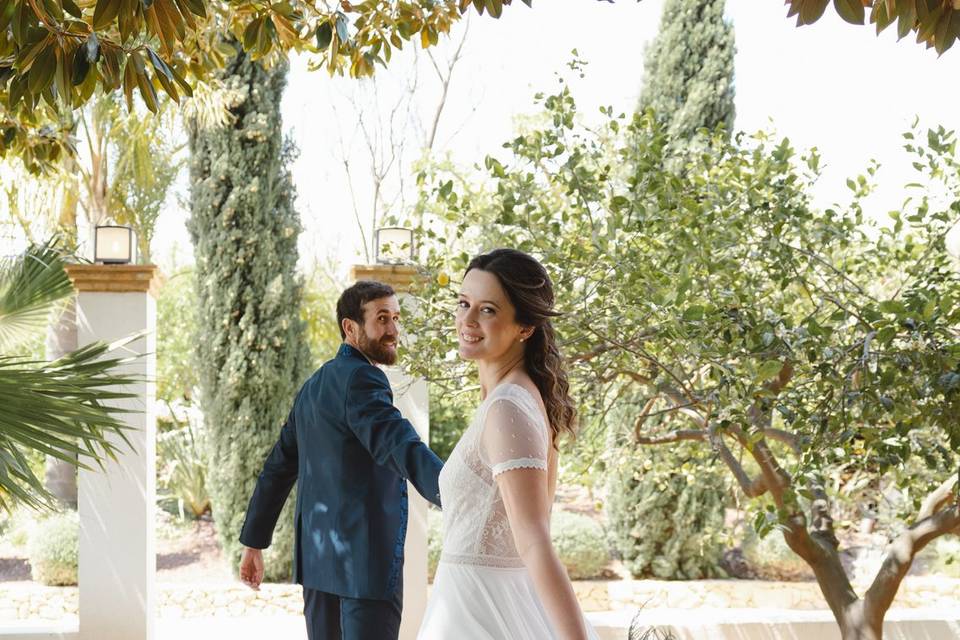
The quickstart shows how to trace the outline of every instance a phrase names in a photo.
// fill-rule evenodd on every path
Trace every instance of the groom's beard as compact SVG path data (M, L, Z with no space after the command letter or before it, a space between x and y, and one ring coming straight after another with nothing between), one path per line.
M363 332L358 342L361 351L369 358L377 363L385 365L392 365L396 363L397 359L397 352L396 350L398 341L397 337L385 337L379 340L375 340L370 338ZM388 346L390 344L394 345L392 349Z

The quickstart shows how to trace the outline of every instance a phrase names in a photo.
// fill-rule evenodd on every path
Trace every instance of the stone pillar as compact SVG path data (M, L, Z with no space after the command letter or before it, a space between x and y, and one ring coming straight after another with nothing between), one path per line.
M155 464L156 290L160 283L157 268L151 265L67 265L67 271L77 290L78 345L98 341L115 341L145 330L145 336L123 347L128 353L139 357L124 366L124 372L138 376L142 381L124 389L136 396L116 403L132 412L124 416L131 429L126 435L133 449L115 437L120 452L116 461L108 460L103 469L80 470L78 478L78 507L80 522L79 564L78 568L80 640L153 640L155 613Z
M404 586L402 623L399 640L415 640L425 611L427 596L427 517L428 502L408 483L408 525L404 551L405 555L403 582ZM385 369L394 392L395 404L401 412L414 426L424 442L429 442L429 402L427 384L424 380L413 380L397 368L391 367ZM391 285L398 293L402 307L409 305L409 296L404 295L418 275L414 267L387 265L362 265L351 268L351 280L374 280Z

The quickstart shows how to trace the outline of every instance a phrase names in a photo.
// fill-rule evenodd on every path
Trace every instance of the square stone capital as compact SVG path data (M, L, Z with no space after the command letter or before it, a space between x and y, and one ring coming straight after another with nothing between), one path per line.
M122 265L100 264L67 264L65 269L75 288L82 292L145 292L156 298L163 280L157 265Z
M350 277L353 282L361 280L373 280L387 284L394 288L398 293L408 292L412 284L421 277L416 267L405 265L386 265L377 264L373 265L355 265L351 268Z

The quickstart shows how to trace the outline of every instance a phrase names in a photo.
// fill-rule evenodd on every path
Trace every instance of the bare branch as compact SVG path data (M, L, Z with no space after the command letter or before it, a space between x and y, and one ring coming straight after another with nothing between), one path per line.
M434 145L440 119L446 104L449 87L453 74L454 68L461 58L461 53L469 31L470 21L468 19L461 39L452 59L448 62L446 75L442 72L437 64L432 52L428 49L428 54L440 80L442 89L441 96L434 117L430 132L425 147L427 151L432 150Z

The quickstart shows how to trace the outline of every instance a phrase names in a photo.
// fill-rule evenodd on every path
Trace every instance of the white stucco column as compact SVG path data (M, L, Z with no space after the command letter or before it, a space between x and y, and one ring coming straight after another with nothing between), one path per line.
M399 640L415 640L425 611L427 596L427 516L428 502L408 483L408 525L404 551L405 555L403 579L404 586L402 623ZM386 372L394 392L394 402L401 412L414 426L424 442L429 442L429 403L427 383L422 380L414 380L405 375L397 368L388 368ZM398 293L402 307L405 303L404 295L416 277L416 271L413 267L386 265L365 265L352 267L351 280L374 280L391 285Z
M143 380L123 389L136 395L132 398L118 401L117 406L132 411L122 417L131 428L126 434L133 450L118 438L113 438L120 451L117 461L108 460L103 469L80 470L78 480L78 507L80 522L79 567L79 640L153 640L155 612L155 445L156 309L155 294L160 280L155 266L131 265L70 265L66 268L77 290L78 345L84 345L99 340L114 341L145 330L147 335L123 347L128 354L140 356L124 367L124 373L132 374Z

